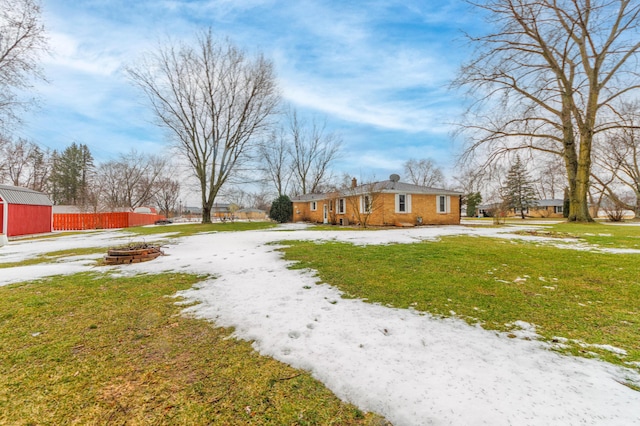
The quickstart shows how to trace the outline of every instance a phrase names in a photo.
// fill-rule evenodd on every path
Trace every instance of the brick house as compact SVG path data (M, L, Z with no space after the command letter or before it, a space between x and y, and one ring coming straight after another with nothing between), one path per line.
M360 185L353 179L351 188L322 194L306 194L292 198L294 222L304 221L330 224L372 226L398 226L460 224L460 198L462 193L443 189L427 187L400 182L398 175L391 175L389 180Z

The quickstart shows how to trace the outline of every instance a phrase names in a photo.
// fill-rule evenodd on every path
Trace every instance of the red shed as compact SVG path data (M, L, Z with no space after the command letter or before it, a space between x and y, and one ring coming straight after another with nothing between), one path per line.
M25 188L12 186L0 185L0 233L8 237L51 232L53 219L52 208L52 203L46 194Z

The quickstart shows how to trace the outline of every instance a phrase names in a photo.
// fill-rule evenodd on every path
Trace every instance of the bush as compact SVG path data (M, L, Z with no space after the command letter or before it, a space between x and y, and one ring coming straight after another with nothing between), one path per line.
M283 223L291 221L293 213L293 208L292 203L289 197L285 195L282 195L275 200L272 204L271 208L269 212L269 217L274 220L280 223Z

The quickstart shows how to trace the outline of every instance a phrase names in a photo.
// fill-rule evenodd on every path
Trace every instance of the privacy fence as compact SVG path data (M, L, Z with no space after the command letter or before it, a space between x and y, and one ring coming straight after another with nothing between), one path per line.
M70 230L108 229L117 228L122 228L147 225L155 223L158 220L166 218L162 215L125 212L112 212L108 213L53 213L53 227L55 231Z

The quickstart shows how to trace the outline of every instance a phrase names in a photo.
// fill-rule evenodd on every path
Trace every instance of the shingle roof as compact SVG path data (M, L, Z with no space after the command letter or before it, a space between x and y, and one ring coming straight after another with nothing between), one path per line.
M564 206L564 200L558 199L544 199L542 200L537 200L536 205L539 207Z
M439 188L434 188L417 185L396 181L385 180L387 181L376 182L368 184L363 184L356 187L335 192L320 194L308 194L292 197L292 201L302 202L320 200L326 199L330 196L334 197L343 196L360 195L374 192L393 193L427 194L442 195L450 195L459 196L463 193Z
M29 189L15 186L0 185L0 198L10 204L37 205L52 206L53 204L46 194Z

